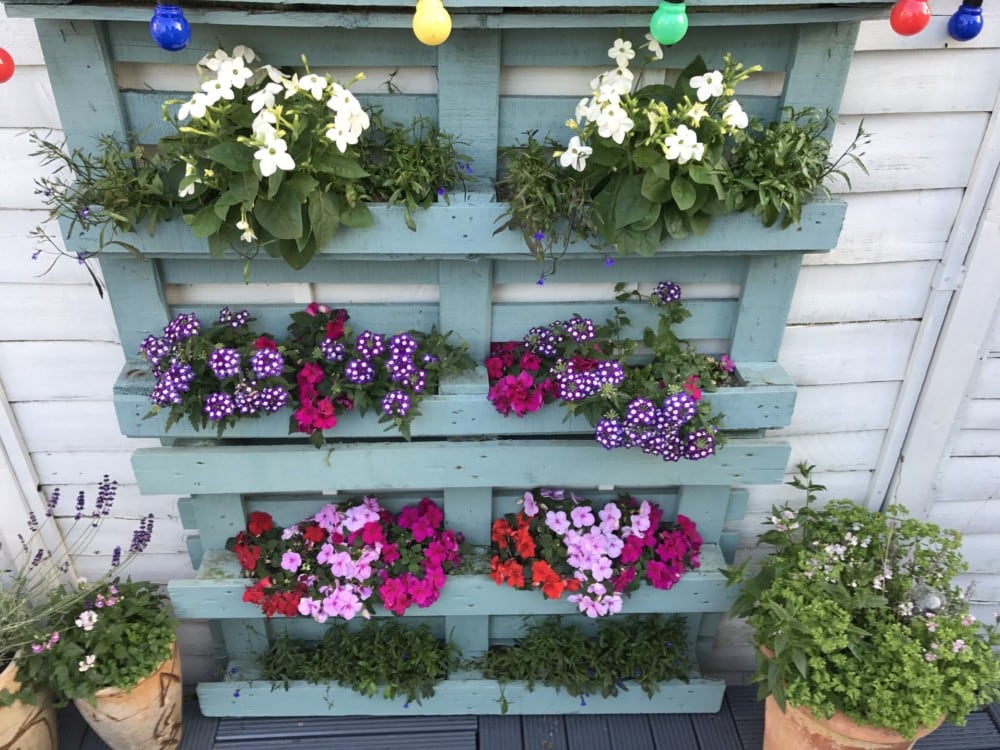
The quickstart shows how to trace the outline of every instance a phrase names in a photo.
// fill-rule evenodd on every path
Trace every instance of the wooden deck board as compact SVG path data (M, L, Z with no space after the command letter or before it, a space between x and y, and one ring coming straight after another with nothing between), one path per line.
M293 746L296 750L760 750L763 732L763 705L755 700L755 687L729 687L720 713L712 714L604 715L600 714L501 716L351 717L263 718L259 719L233 718L214 719L202 716L194 699L185 700L184 737L179 750L284 750ZM947 724L915 745L915 750L1000 750L1000 709L996 705L970 715L964 728ZM108 750L107 746L88 728L72 705L59 712L59 750Z

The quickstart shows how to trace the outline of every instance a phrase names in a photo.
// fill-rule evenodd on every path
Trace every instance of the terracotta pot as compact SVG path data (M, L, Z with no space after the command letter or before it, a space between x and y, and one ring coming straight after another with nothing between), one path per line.
M83 717L94 731L114 750L177 750L182 734L182 690L179 654L175 642L171 648L171 655L151 674L130 690L124 691L117 688L104 688L95 694L95 706L84 699L75 699L74 703Z
M916 741L937 729L943 721L943 716L934 727L920 729L915 738L908 740L895 731L883 728L859 725L839 711L829 720L816 717L809 708L787 705L785 713L781 710L772 696L767 696L765 708L765 726L763 750L908 750Z
M56 713L50 697L46 695L38 696L35 706L17 700L10 707L0 707L0 750L54 750L57 746ZM0 690L6 689L13 694L21 687L16 678L17 667L12 660L0 674Z

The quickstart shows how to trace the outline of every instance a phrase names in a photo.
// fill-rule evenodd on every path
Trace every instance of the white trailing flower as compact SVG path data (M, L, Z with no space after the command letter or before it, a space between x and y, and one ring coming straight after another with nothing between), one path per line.
M586 160L592 153L593 149L583 144L580 140L578 136L573 136L570 140L566 149L559 157L559 162L562 167L571 167L577 171L583 171L586 166Z
M236 228L242 232L241 237L240 237L243 242L250 243L257 239L256 235L245 216L242 219L236 222Z
M723 74L719 71L708 71L704 75L694 76L690 79L690 86L696 90L697 97L700 102L706 102L709 98L722 96L724 92L724 85Z
M674 133L665 137L663 144L665 156L668 160L675 160L680 164L684 164L690 161L700 161L704 154L704 144L698 142L696 133L685 125L681 124Z
M86 672L95 665L96 659L96 655L86 655L84 659L78 662L78 670L81 672Z
M88 632L92 630L98 621L98 614L92 610L84 610L75 621L76 626Z
M287 153L287 144L283 138L274 138L264 141L264 145L255 152L254 157L258 160L262 176L268 177L280 169L287 172L295 168L295 162L291 155Z

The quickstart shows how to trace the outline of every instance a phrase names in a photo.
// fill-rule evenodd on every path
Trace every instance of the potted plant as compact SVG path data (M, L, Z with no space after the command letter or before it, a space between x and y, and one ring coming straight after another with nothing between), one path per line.
M842 167L851 162L863 169L858 148L868 141L862 128L842 155L831 161L827 136L832 116L812 108L783 110L780 122L765 125L749 116L735 96L736 88L762 67L746 67L726 54L722 70L710 70L699 56L669 85L664 72L646 67L664 58L662 47L649 34L638 48L626 39L616 39L607 53L617 66L591 80L589 96L580 100L567 124L573 134L566 145L550 139L541 142L530 133L526 144L504 149L505 174L498 184L498 197L509 202L500 228L520 231L531 254L547 267L540 276L551 274L572 241L581 240L610 253L652 255L665 240L705 234L713 217L744 210L760 216L764 225L787 227L799 221L803 205L830 194L824 184L832 175L847 179ZM644 65L636 72L629 65L638 57Z
M806 505L796 509L787 505L773 509L768 529L758 539L770 549L755 567L746 562L726 574L730 582L743 587L731 610L751 624L758 665L751 680L760 684L759 697L766 697L765 749L830 747L815 739L820 734L837 737L838 747L905 748L946 720L963 725L969 712L1000 697L1000 660L993 647L1000 645L996 623L986 628L970 613L967 594L953 584L954 576L966 569L957 532L906 517L906 510L898 505L876 513L843 498L816 505L816 492L825 488L810 481L812 467L801 463L792 485L806 492Z
M66 251L40 227L32 233L41 243L36 254L70 255L83 263L111 244L141 256L141 252L121 236L142 227L153 233L158 223L179 214L197 238L206 238L214 258L233 252L250 262L261 250L299 270L344 227L366 228L375 222L367 204L376 200L403 207L405 225L415 231L414 210L447 199L450 191L470 178L472 170L454 138L423 117L405 125L385 122L379 110L364 108L348 87L365 76L360 72L346 85L311 71L303 58L304 71L289 74L262 62L250 48L239 44L231 54L220 48L197 63L201 87L188 99L164 102L164 117L174 129L151 150L110 135L102 138L94 154L36 138L38 157L56 173L37 182L53 216L64 219L68 234L91 231L96 249Z
M58 706L72 700L92 729L114 750L132 750L136 748L175 749L181 740L181 674L175 634L176 624L165 595L152 583L130 580L109 582L96 589L88 588L78 605L51 618L29 651L24 651L17 661L25 684L50 691Z

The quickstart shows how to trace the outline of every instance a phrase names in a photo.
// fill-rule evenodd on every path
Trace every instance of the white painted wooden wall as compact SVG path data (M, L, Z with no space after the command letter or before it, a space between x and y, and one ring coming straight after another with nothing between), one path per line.
M1000 15L990 7L982 36L962 45L947 39L944 26L953 8L938 4L932 25L918 37L901 39L881 20L864 23L843 102L834 147L846 145L861 119L874 137L865 157L870 175L855 174L846 223L838 248L829 255L810 257L801 274L780 359L801 389L793 423L776 435L793 445L792 463L809 460L830 493L878 506L888 494L920 483L920 492L896 498L936 521L963 530L982 615L1000 607L1000 329L995 321L997 291L988 284L969 285L959 272L977 238L982 249L999 236L1000 194L987 190L995 181L1000 144L997 133L1000 56ZM138 517L151 511L157 516L153 547L130 572L159 581L192 575L173 497L141 497L129 465L130 452L149 441L128 440L119 435L109 392L122 363L110 306L98 297L83 271L65 260L43 276L44 262L33 260L28 231L46 218L32 184L40 169L31 157L25 129L59 129L58 118L31 21L5 18L0 5L0 42L19 64L14 78L0 89L0 381L9 406L9 432L1 431L4 451L18 472L0 465L0 507L5 525L39 499L34 486L92 489L104 471L123 483L115 516L95 547L76 561L82 573L101 571L113 546L126 538ZM965 362L953 385L955 412L944 423L932 407L943 380L928 366L934 350L948 351L937 338L943 329ZM718 672L739 674L752 662L740 624L723 623L714 659ZM755 487L742 531L741 556L748 553L771 504L797 498L787 488ZM209 648L205 629L196 624L184 630L187 680L202 680ZM982 335L970 342L954 301L965 288L964 306L980 311ZM929 480L922 482L899 456L929 445L920 459Z

